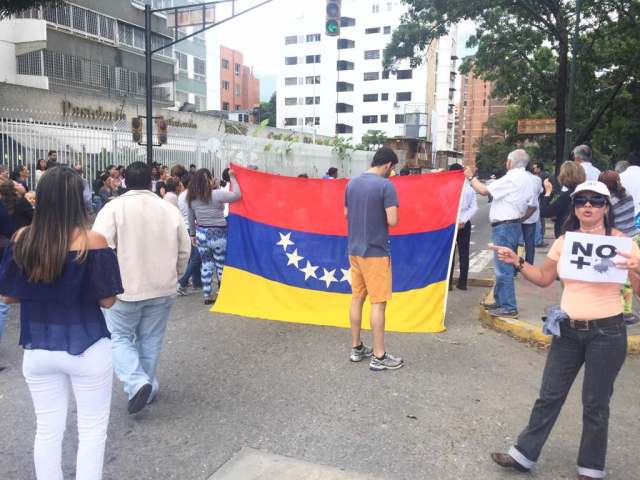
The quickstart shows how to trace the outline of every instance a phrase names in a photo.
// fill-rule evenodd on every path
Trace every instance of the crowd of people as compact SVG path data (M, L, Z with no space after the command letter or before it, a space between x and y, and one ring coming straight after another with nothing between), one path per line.
M29 170L20 166L10 173L0 166L0 246L4 251L0 268L0 335L10 303L20 303L20 343L24 349L23 373L30 391L37 420L34 455L37 479L62 478L61 449L70 392L76 397L79 439L76 478L80 480L101 479L111 402L113 371L124 386L129 414L136 414L158 398L160 388L157 367L169 315L177 296L201 289L205 305L213 304L221 284L226 253L228 206L242 198L242 190L234 171L226 168L219 180L209 170L135 162L125 168L111 165L92 185L82 177L82 166L59 165L53 151L45 162L37 162L35 199L30 200ZM629 272L627 284L601 284L564 279L560 313L543 378L540 398L536 401L529 423L509 452L492 454L493 461L504 467L528 472L536 462L579 370L585 365L583 434L578 462L580 480L604 477L610 398L626 354L626 325L631 322L632 294L640 292L640 253L637 220L640 207L640 156L633 155L615 170L600 172L591 163L591 149L580 145L561 167L557 181L546 174L541 163L528 170L530 159L525 150L511 151L506 162L507 174L488 185L476 179L474 167L466 167L456 237L460 266L457 289L467 290L471 221L478 210L476 194L489 196L496 279L493 303L484 305L493 316L514 317L518 315L514 281L515 273L544 288L559 278L565 232L634 237L633 250L621 254L616 266ZM352 343L349 358L353 363L367 359L373 371L401 369L405 360L386 352L384 338L386 306L392 295L390 228L398 224L399 201L394 183L388 181L399 161L393 150L384 146L375 153L370 169L349 181L345 190L344 211L348 226L348 253L351 270L352 300L349 311ZM545 261L535 263L535 247L543 244L544 220L553 217L555 240ZM367 297L371 305L372 346L364 344L361 333L362 311ZM333 167L323 177L330 181L339 175ZM519 244L524 244L525 258L517 254ZM464 169L456 163L449 170Z

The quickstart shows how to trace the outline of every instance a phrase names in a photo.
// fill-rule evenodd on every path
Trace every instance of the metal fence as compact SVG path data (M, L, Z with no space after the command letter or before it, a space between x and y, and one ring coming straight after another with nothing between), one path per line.
M31 172L31 185L35 185L35 170L40 159L46 159L50 150L56 150L59 163L82 166L88 180L93 180L110 165L121 165L126 166L135 161L146 161L146 151L144 146L133 142L129 124L125 119L114 122L104 122L97 120L73 121L55 114L17 110L0 110L0 162L11 170L20 165L26 166ZM186 166L193 164L200 168L209 168L218 178L224 168L231 163L247 166L253 165L264 171L293 176L305 173L312 177L322 176L330 166L338 166L341 176L351 176L364 170L370 160L371 152L354 152L349 156L340 157L329 147L253 137L249 135L236 135L220 133L205 135L194 129L170 127L168 144L154 148L154 160L170 167L179 164Z

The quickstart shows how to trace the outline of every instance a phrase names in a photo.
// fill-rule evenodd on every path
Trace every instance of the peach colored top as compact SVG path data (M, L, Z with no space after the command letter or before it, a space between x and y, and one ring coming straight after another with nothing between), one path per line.
M562 281L564 285L561 302L561 307L573 320L592 320L614 316L623 313L623 304L621 294L621 283L595 283L568 279ZM558 274L560 273L560 260L562 252L564 239L564 235L555 240L548 254L548 258L556 262ZM638 246L634 241L632 248L635 253L640 255ZM624 236L619 232L612 232L616 236Z

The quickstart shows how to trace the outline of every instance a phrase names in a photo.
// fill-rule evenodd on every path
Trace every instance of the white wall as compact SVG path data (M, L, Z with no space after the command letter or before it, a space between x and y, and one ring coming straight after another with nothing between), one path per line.
M33 50L44 48L46 44L47 35L46 24L45 20L25 19L11 19L0 22L0 64L3 66L0 69L0 82L21 85L38 88L48 88L48 79L44 77L17 75L16 49L18 49L23 53Z

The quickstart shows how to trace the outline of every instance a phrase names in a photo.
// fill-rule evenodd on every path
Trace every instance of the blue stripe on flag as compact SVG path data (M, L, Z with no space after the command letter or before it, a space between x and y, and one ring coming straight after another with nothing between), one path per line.
M345 276L349 268L346 237L316 234L284 229L252 221L238 215L230 215L228 219L229 225L226 264L280 283L302 288L339 293L351 293L350 285ZM446 228L429 232L395 236L391 236L393 291L400 292L422 288L447 278L448 266L455 228L451 225Z

